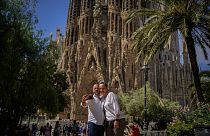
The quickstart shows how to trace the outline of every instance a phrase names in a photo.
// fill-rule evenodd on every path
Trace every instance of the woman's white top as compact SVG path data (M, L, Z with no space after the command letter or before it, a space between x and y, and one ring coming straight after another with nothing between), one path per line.
M125 118L125 117L124 113L120 110L120 108L117 95L116 96L113 92L109 92L105 99L104 103L104 107L106 116L106 120L108 121L112 121L116 119L116 114L119 114L119 119Z

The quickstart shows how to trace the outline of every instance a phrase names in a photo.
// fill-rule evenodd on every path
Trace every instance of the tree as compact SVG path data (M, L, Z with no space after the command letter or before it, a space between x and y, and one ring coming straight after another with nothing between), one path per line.
M149 86L149 84L146 85L147 91L147 125L151 121L157 122L158 128L155 129L162 129L166 128L167 122L168 124L171 120L173 115L174 115L174 111L179 109L180 107L181 106L177 103L179 102L170 102L169 100L165 99L161 99ZM143 118L145 116L144 113L144 86L143 88L136 90L131 91L128 93L119 93L119 95L120 101L124 111L130 116Z
M49 113L58 113L60 108L61 107L65 106L66 101L64 101L65 94L63 93L67 87L67 83L65 82L66 76L60 72L56 72L57 68L54 58L51 53L52 52L51 45L48 45L47 40L41 38L41 34L39 31L35 31L35 25L37 21L35 14L34 16L36 1L32 0L1 0L0 5L0 75L0 135L4 135L3 134L5 127L16 126L21 120L25 116L30 116L37 113L38 108L42 110Z
M11 0L11 1L2 0L0 3L0 48L0 110L0 118L1 122L0 129L2 133L2 129L8 125L16 125L20 118L22 113L31 110L26 108L29 107L29 100L27 96L30 90L25 91L28 85L24 81L28 79L27 73L28 67L31 63L28 63L36 60L39 56L39 50L42 48L43 44L41 44L38 37L39 33L33 33L34 24L37 20L32 13L34 12L33 7L29 7L30 1ZM25 101L23 102L24 97Z
M201 86L203 90L204 99L204 103L209 103L210 101L210 71L201 71L199 74L199 75L201 82ZM192 87L191 100L191 107L193 108L199 105L196 104L198 104L197 101L197 97L195 92L196 90L195 91L195 87L194 85L190 86Z
M145 53L145 64L149 61L159 49L163 49L165 45L170 43L170 40L174 32L179 31L182 35L183 39L188 51L191 64L192 71L194 78L194 82L198 97L199 102L203 102L204 98L203 97L202 90L198 73L199 71L197 62L196 57L195 45L199 45L203 50L204 55L207 60L207 56L206 47L210 47L210 17L209 15L210 11L209 7L210 1L204 0L145 0L147 3L151 2L158 8L149 9L151 8L143 8L139 10L135 10L130 13L127 19L127 23L131 21L137 17L146 17L143 28L141 27L133 34L134 38L134 49L138 50L139 54Z

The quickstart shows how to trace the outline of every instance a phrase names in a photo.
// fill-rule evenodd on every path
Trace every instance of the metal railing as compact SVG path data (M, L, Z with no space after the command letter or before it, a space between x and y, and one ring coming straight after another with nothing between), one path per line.
M167 136L167 135L166 131L162 130L164 131L157 131L159 130L155 131L157 130L152 131L148 130L150 131L140 131L141 136Z

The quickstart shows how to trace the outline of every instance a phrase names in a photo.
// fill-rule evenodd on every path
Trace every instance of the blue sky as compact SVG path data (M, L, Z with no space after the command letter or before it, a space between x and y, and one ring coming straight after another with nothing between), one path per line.
M196 49L197 53L197 58L199 62L198 61L201 70L210 70L210 53L210 49L208 47L206 48L208 53L208 57L209 59L207 60L204 59L204 57L203 52L201 48L197 47ZM208 63L209 65L207 65Z
M38 0L36 15L37 15L39 22L37 25L38 29L42 29L44 32L44 37L48 37L50 34L51 31L53 34L53 38L55 38L55 36L56 28L60 28L63 35L65 35L65 31L67 16L69 4L70 0ZM202 71L203 70L209 69L210 71L210 66L206 65L210 63L210 55L209 56L209 61L204 60L203 54L201 49L199 48L197 48L197 54L199 62L198 62ZM210 53L210 52L209 48L207 51Z
M38 0L37 8L36 12L37 18L38 16L39 23L37 24L37 28L43 30L44 32L44 37L48 37L50 34L51 31L53 34L54 39L55 37L56 28L60 27L62 34L65 34L65 30L66 24L67 14L70 0Z

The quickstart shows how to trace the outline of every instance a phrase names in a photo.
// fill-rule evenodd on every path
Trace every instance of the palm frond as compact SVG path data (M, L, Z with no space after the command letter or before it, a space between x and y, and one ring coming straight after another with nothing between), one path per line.
M170 44L168 43L172 41L169 41L169 39L170 35L166 34L164 34L158 38L158 42L155 42L152 47L151 45L150 48L147 52L148 53L144 55L146 55L145 58L145 63L148 63L151 58L153 58L153 57L157 52L158 50L163 49L164 46L168 44Z
M204 31L206 30L201 31L203 30L201 29L194 28L192 32L193 32L193 35L195 43L197 43L197 41L199 45L204 45L202 46L209 47L210 49L210 44L209 46L210 42L210 38L209 34Z
M197 44L195 44L201 48L205 59L208 60L208 54L206 50L206 47L204 43L201 39L202 38L194 37L194 42L195 40Z
M134 40L133 47L134 50L137 50L138 56L145 55L145 62L147 62L153 57L156 52L162 48L167 44L169 44L169 40L172 33L178 30L182 33L183 37L186 37L189 30L189 20L192 20L190 24L193 24L193 30L196 30L193 32L194 39L201 47L203 51L205 58L207 58L207 53L204 47L210 47L210 25L209 20L210 18L208 14L201 14L203 11L203 9L200 9L200 5L205 1L201 1L201 3L197 3L191 0L187 1L183 0L145 0L148 2L152 2L156 4L163 5L165 10L159 9L152 9L144 8L139 10L135 10L131 12L126 20L127 23L131 22L134 18L143 16L147 18L146 19L143 26L138 29L132 36Z
M162 11L158 9L152 9L142 8L142 9L130 11L128 16L125 21L127 22L125 23L127 23L131 22L134 18L138 17L147 16L158 15L159 16L163 14L163 11Z

